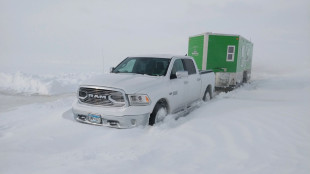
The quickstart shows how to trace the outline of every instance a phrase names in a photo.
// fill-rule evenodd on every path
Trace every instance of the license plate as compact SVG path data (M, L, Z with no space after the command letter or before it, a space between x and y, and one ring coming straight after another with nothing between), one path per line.
M89 114L88 116L88 120L93 123L101 124L101 121L102 119L100 115Z

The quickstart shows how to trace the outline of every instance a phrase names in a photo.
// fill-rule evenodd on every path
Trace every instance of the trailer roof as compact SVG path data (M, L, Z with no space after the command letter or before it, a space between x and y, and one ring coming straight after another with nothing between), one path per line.
M241 35L233 34L228 34L218 33L206 32L204 33L203 33L191 36L190 37L198 36L205 35L215 35L228 36L239 36Z
M251 41L240 35L234 34L228 34L218 33L206 32L204 33L203 33L191 36L189 37L192 37L204 35L213 35L226 36L230 36L241 37L246 40L252 43Z

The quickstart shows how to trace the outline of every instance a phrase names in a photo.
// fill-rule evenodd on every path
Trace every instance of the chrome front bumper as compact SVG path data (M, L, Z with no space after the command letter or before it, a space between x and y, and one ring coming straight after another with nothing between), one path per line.
M101 115L101 123L94 123L88 120L88 114L82 114L74 113L74 116L75 120L76 120L83 123L91 124L100 126L104 126L116 128L132 128L141 125L145 126L146 125L147 125L149 117L150 114L136 115L115 116Z
M141 125L143 126L148 125L150 114L151 113L139 114L132 114L137 112L126 113L124 110L119 110L115 108L111 108L107 109L99 107L89 106L81 104L77 102L75 102L72 107L72 111L74 115L74 119L80 122L90 124L101 126L104 126L116 128L131 128L136 127ZM100 116L101 118L101 122L99 123L90 122L89 115L93 115Z

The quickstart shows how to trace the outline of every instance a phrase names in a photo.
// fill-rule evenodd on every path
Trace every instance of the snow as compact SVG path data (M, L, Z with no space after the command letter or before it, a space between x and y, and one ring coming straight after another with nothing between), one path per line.
M11 74L0 73L1 104L0 111L0 173L10 174L21 173L31 174L42 173L50 174L59 173L146 173L217 173L256 174L293 173L304 174L309 173L310 169L310 74L309 70L275 74L254 72L251 82L229 93L221 93L209 102L200 104L198 108L186 116L175 120L173 116L168 116L163 123L152 127L140 127L132 129L115 129L84 124L74 121L71 111L71 105L75 97L75 89L82 79L90 76L84 74L70 75L40 76L21 73Z
M12 73L8 73L0 72L0 91L7 93L20 94L29 94L50 95L61 94L65 93L74 92L77 88L78 84L80 84L83 80L87 79L95 73L83 74L72 74L50 75L32 75L20 72Z

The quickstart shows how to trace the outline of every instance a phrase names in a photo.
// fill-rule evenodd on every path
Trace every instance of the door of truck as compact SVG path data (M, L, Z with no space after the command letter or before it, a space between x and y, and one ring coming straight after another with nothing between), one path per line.
M182 59L176 59L173 64L173 66L170 74L169 93L170 108L172 113L175 113L185 109L188 101L188 96L187 96L189 88L188 83L188 77L181 78L177 78L176 76L176 72L185 70Z
M202 80L200 75L199 72L197 72L195 65L192 59L182 59L184 66L185 70L188 71L189 76L188 77L188 87L189 89L187 93L191 95L188 96L188 103L189 105L196 101L197 101L201 98L200 94L201 86L201 82Z

